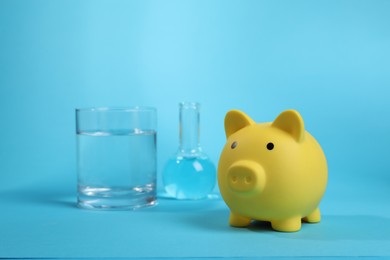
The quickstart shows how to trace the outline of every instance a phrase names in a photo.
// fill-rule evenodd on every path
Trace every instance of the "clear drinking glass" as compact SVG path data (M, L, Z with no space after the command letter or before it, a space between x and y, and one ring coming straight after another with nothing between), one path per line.
M156 109L149 107L130 107L128 108L94 108L76 109L77 155L78 187L78 200L77 205L82 208L93 209L136 209L157 204L156 193L156 126L157 122Z
M202 149L199 141L200 129L200 104L195 102L183 102L179 104L179 118L180 140L179 147L175 155L166 162L163 172L163 182L165 190L169 196L178 199L201 199L206 198L212 191L216 182L216 170L213 163Z

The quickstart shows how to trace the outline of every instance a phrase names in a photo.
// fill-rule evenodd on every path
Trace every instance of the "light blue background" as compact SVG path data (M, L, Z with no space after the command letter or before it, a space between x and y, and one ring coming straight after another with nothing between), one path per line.
M56 209L68 216L66 224L77 226L78 214L91 214L65 206L74 203L76 186L75 151L75 122L74 109L78 107L148 105L158 108L158 150L159 176L164 163L178 146L178 102L186 100L201 102L201 144L216 164L225 141L223 122L225 113L231 109L242 109L257 122L272 121L282 110L294 108L302 114L307 128L319 141L327 156L329 167L329 186L322 204L323 213L329 215L327 228L329 242L320 244L324 251L297 251L295 246L288 244L286 251L266 251L265 255L294 255L343 255L332 240L342 240L358 255L389 255L390 237L390 174L389 170L390 126L390 1L201 1L16 1L0 0L0 193L3 203L1 232L10 236L0 236L0 256L43 256L90 256L94 250L85 247L69 249L65 252L57 249L62 237L72 233L56 221L57 229L42 234L38 223L47 223L42 214L47 211L56 216ZM189 250L187 255L175 255L177 244L166 244L166 250L159 255L138 254L138 256L251 256L256 255L230 249L229 253ZM189 212L176 207L174 203L165 201L153 211L162 216L170 211L191 218ZM222 202L218 202L216 215L220 229L224 227L227 211ZM131 252L118 250L113 242L104 256L135 256ZM38 237L42 239L56 238L58 243L46 245L46 251L31 242ZM343 238L331 234L348 223L348 229L339 231L349 233ZM358 236L367 247L349 242ZM22 231L31 226L36 227L27 238ZM23 251L14 244L21 243L21 236L27 249ZM200 234L198 228L183 226L179 233L187 228ZM108 216L125 218L127 212ZM29 223L24 216L33 214ZM146 216L132 215L135 220ZM374 228L367 223L377 223Z

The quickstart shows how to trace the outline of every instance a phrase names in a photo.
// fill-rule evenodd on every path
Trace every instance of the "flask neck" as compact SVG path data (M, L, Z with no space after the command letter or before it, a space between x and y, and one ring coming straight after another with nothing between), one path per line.
M179 152L186 155L193 155L197 154L201 151L199 138L200 132L200 107L199 103L188 102L184 102L179 104L179 133L180 139Z

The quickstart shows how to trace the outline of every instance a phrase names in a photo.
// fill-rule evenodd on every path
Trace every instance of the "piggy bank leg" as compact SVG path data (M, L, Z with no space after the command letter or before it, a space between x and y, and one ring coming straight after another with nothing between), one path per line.
M277 231L286 232L292 232L299 231L301 228L301 217L293 217L295 218L291 218L283 220L275 220L271 221L272 228Z
M320 222L321 218L321 216L319 208L316 208L312 213L307 216L303 218L303 221L311 223L316 223Z
M229 224L232 226L237 227L245 227L250 225L251 221L251 219L247 217L242 216L232 212L230 214Z

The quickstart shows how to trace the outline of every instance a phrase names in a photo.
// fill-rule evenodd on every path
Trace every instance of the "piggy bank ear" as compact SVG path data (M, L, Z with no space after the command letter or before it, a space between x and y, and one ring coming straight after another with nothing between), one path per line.
M301 116L297 111L293 110L287 110L283 112L274 120L274 121L271 126L276 127L288 133L298 142L302 142L304 139L304 132L305 132L303 120Z
M256 123L248 116L244 113L238 110L231 110L226 114L224 123L225 127L225 128L226 137L228 137L232 134L245 127Z

